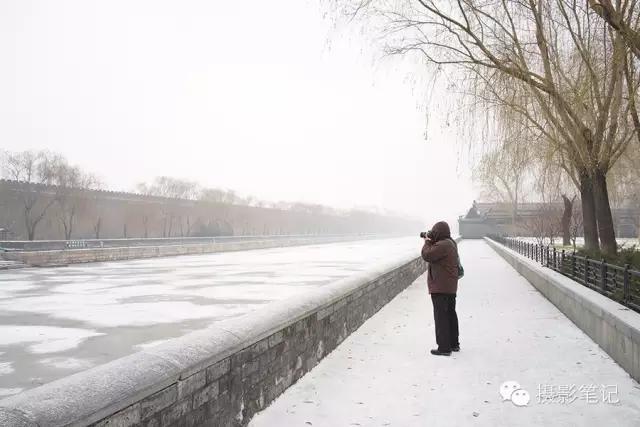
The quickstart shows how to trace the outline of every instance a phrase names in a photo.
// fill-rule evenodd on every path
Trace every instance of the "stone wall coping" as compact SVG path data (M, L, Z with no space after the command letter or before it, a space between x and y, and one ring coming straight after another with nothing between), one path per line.
M44 426L77 426L90 424L133 404L181 379L185 378L245 348L365 287L375 279L418 259L413 255L394 258L371 270L328 284L302 295L271 303L245 315L220 321L203 330L198 330L150 348L4 399L0 401L0 420L13 420L7 425Z

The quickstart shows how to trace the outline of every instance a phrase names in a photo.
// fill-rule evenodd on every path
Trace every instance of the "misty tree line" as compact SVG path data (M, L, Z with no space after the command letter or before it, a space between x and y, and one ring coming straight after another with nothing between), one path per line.
M136 186L136 190L139 194L164 198L166 202L161 205L161 212L163 237L170 237L174 235L177 227L180 236L189 236L193 235L194 218L187 213L178 211L172 206L171 200L174 199L217 203L221 204L247 206L277 209L315 215L341 215L345 213L329 207L317 204L280 202L272 203L260 200L252 196L241 197L233 190L225 190L217 188L202 187L198 182L164 176L160 176L148 183L140 183ZM196 234L203 236L215 233L230 234L230 230L213 230L211 224L204 224ZM149 219L146 215L143 219L145 226L145 237L148 237L146 224Z
M512 202L514 221L524 193L545 203L562 198L571 206L575 195L579 200L586 250L615 254L617 247L611 208L612 203L623 202L638 204L640 129L639 109L640 63L640 2L636 0L551 0L547 1L521 0L480 1L474 0L329 0L350 18L382 34L386 53L394 55L415 55L432 71L448 78L450 89L461 94L462 113L470 131L469 145L482 153L474 174L485 185L485 190ZM565 224L573 215L566 211Z
M89 215L94 239L101 238L105 222L109 217L109 211L100 201L103 194L94 190L105 190L104 184L93 174L76 165L72 165L63 155L46 151L0 152L0 176L11 181L33 185L23 185L17 194L20 206L20 216L25 228L27 240L36 240L38 227L46 217L53 217L62 229L64 240L72 240L80 215ZM248 206L315 215L346 216L357 212L374 213L378 215L398 215L387 211L358 210L343 211L317 204L262 201L254 197L241 197L235 191L201 186L195 182L161 175L148 183L137 184L134 194L157 197L154 210L140 212L141 232L140 237L151 237L151 229L160 228L161 237L174 237L230 235L235 233L231 224L234 218L207 219L193 213L193 205L199 203L214 203L226 206ZM131 225L124 221L120 235L125 238L130 236ZM6 215L0 213L0 227L8 227ZM0 199L0 207L4 213L10 201ZM255 232L266 234L271 231L260 229ZM321 229L323 225L317 225L316 231Z

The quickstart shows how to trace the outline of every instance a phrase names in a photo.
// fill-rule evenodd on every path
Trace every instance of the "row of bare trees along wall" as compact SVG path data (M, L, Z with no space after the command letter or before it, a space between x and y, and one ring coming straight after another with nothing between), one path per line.
M241 198L233 191L199 187L196 183L169 177L158 177L150 183L137 185L137 193L106 192L97 178L78 167L70 165L62 156L46 152L3 153L1 170L6 179L0 181L0 227L9 230L11 238L23 240L46 239L186 237L238 235L298 234L410 233L422 228L420 223L402 217L362 211L340 212L324 206L299 203L278 203L270 205L254 198Z

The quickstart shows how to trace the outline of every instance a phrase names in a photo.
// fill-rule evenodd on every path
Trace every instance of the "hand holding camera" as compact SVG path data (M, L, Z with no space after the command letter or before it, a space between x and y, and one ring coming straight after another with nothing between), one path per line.
M420 234L420 238L426 239L433 242L434 240L435 242L435 237L433 231L431 230L426 231L428 232L421 232Z

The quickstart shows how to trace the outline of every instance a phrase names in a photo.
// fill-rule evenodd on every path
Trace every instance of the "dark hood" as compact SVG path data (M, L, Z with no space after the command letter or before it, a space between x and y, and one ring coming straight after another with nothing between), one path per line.
M432 228L433 236L434 234L435 241L438 241L449 238L451 237L450 230L448 223L444 221L440 221L435 224Z

